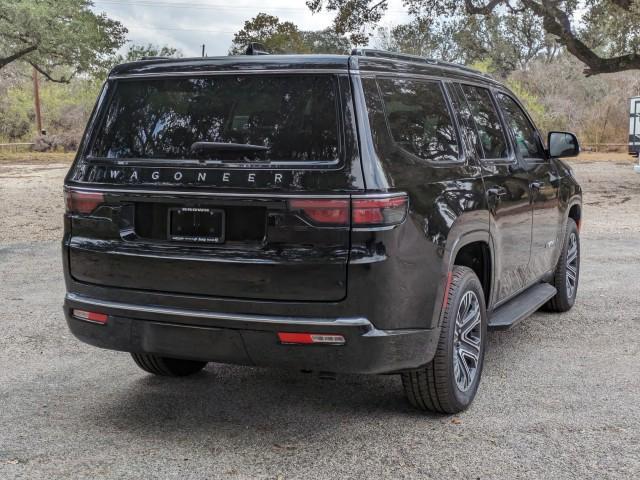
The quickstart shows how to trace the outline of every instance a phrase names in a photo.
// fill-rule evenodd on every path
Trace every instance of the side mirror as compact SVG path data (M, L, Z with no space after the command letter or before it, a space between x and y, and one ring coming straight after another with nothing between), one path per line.
M549 155L552 157L574 157L579 155L580 151L579 143L577 138L573 133L553 131L548 133L548 143Z

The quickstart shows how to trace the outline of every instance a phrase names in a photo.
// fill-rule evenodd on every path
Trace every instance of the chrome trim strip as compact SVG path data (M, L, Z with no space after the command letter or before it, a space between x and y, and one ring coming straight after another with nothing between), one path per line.
M365 198L393 198L398 197L407 196L407 192L381 192L369 191L367 192L357 193L351 194L351 197L356 199Z
M122 167L126 167L139 168L144 167L153 168L151 167L162 168L167 167L192 169L213 168L223 167L224 169L245 170L266 170L276 167L288 167L293 170L317 171L318 169L313 167L328 167L337 166L342 162L340 158L332 160L320 161L276 161L243 163L237 162L230 162L215 160L207 160L201 161L194 159L139 159L117 158L83 157L83 159L87 164L104 166L109 168Z
M271 69L261 68L259 69L218 70L196 71L198 70L188 71L177 71L173 72L169 71L142 73L118 74L110 75L108 79L144 78L163 77L196 77L222 75L235 75L258 74L262 75L273 74L349 74L348 68L342 69L335 69L309 68L305 69L299 68L289 68Z
M239 322L246 322L268 324L282 324L300 326L359 326L373 328L372 324L365 318L358 317L350 318L312 318L305 320L294 317L285 317L239 314L218 313L212 312L188 310L175 308L151 306L145 306L100 300L71 293L66 293L65 302L76 302L81 304L111 309L129 310L130 311L191 318L201 318Z
M194 196L217 197L250 198L316 198L339 199L349 199L351 194L315 194L311 193L307 194L259 192L257 193L249 192L245 193L229 192L217 192L203 191L181 190L170 191L170 190L131 189L107 188L85 187L79 187L64 185L65 190L96 192L122 194L143 194L157 196L181 196L188 195Z
M339 194L316 194L312 192L307 194L287 193L255 192L240 193L234 192L221 192L178 190L173 191L167 190L139 189L102 188L94 187L80 187L65 185L63 189L67 191L111 193L120 194L144 194L157 196L170 195L186 195L220 197L237 197L260 198L300 198L304 199L313 198L331 199L370 198L392 198L407 195L403 192L382 192L378 193L374 191L368 192L359 192Z
M495 80L483 77L479 78L459 71L461 79L444 75L429 74L425 74L410 72L394 72L375 70L362 70L353 74L363 78L382 77L386 77L412 79L421 79L429 81L437 81L455 83L462 83L477 86L484 88L499 88L506 89L506 87Z

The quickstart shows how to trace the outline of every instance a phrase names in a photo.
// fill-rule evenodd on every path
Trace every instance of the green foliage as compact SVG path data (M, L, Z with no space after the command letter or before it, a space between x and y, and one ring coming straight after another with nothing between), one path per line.
M174 57L179 58L183 56L182 52L178 49L167 45L155 45L150 43L146 45L130 44L128 49L125 55L117 55L114 60L118 63L130 62L139 60L146 57Z
M100 70L94 75L82 75L71 78L67 83L58 83L40 79L40 95L43 126L49 135L63 136L79 141L108 70ZM0 77L0 141L31 141L36 133L32 76L32 68L25 65L14 64L2 70ZM180 51L169 46L131 44L125 54L114 55L105 60L104 65L107 69L119 63L138 60L146 56L182 56ZM60 72L70 77L69 72Z
M172 57L179 58L183 56L182 52L178 49L167 45L155 45L150 43L146 45L134 44L130 44L128 49L125 54L118 54L111 57L105 63L105 69L97 73L94 77L100 80L104 80L110 69L119 64L141 60L146 57Z
M44 128L51 133L63 133L80 137L97 97L101 85L99 81L86 78L74 78L70 82L62 84L46 81L42 82L40 90L41 108ZM3 117L4 121L0 123L0 138L13 141L21 140L30 141L35 133L33 86L30 78L25 76L24 81L17 85L10 88L0 100L0 113Z
M640 56L640 0L630 1L631 5L628 10L612 6L610 1L602 0L587 0L588 9L583 18L584 25L582 33L589 45L604 56L612 56L617 55L621 52L630 52Z
M504 79L511 72L519 68L525 68L534 58L554 56L558 50L557 45L544 31L539 19L527 12L513 14L500 14L489 17L474 16L466 17L438 18L419 17L407 24L397 26L391 29L380 28L374 41L375 45L386 50L402 52L447 61L469 64L479 61L488 61L492 73Z
M531 91L529 91L523 83L513 78L506 80L506 84L522 103L533 119L537 127L543 132L547 132L553 128L553 124L544 105L540 101Z
M286 21L282 22L278 17L259 12L257 16L245 22L243 29L235 34L229 53L233 55L243 54L250 43L261 43L270 53L332 53L345 54L349 52L351 46L347 38L329 29L318 31L301 31L294 23Z
M301 32L304 45L308 52L308 53L319 54L349 54L352 48L351 44L348 38L338 34L329 28L324 30L316 31L303 31Z
M459 20L431 21L427 19L417 19L409 23L396 26L392 28L386 28L382 27L378 29L374 43L376 47L385 50L433 58L448 61L461 61L461 53L456 40L456 34L461 28Z
M240 54L244 53L248 45L255 42L262 44L269 52L276 53L306 53L306 50L301 33L297 26L291 22L281 22L278 17L263 13L259 13L258 15L250 20L245 21L243 29L235 34L233 40L230 54Z
M455 36L458 60L467 62L490 57L495 71L502 77L517 68L522 68L545 51L555 54L554 39L587 65L586 74L608 73L640 68L640 0L465 0L404 0L404 4L413 20L409 29L400 33L409 43L396 39L399 50L434 50L434 39L438 37L438 30L457 24L459 28L448 33ZM350 33L353 42L367 45L369 39L365 28L377 26L388 6L388 0L308 0L307 5L313 13L325 10L335 12L333 30L343 34ZM415 46L416 35L423 37L423 46Z
M65 82L79 73L90 74L103 70L108 66L109 58L124 42L127 31L119 22L109 19L104 15L98 15L90 10L91 3L87 0L1 0L0 5L0 70L15 61L25 62L36 68L46 77L52 80Z

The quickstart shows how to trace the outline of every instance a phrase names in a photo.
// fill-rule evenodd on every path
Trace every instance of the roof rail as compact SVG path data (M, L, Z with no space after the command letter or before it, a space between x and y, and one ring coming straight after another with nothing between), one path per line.
M146 61L159 60L168 59L171 57L165 56L144 56L137 60L140 61Z
M420 56L416 55L392 52L383 50L358 48L352 50L351 54L353 55L373 57L384 58L394 60L400 60L416 62L423 62L430 65L440 66L449 68L453 68L461 70L490 78L490 75L487 74L467 66L456 63L443 61Z

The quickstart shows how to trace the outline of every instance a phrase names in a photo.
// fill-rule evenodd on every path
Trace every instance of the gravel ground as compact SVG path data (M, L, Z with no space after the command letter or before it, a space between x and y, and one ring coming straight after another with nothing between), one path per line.
M564 315L538 313L511 331L491 333L482 384L475 402L467 412L457 416L425 415L412 410L403 397L397 376L341 376L332 381L296 372L216 365L189 379L156 379L137 369L127 354L99 350L77 342L67 331L61 310L64 291L59 254L60 218L62 211L61 183L67 165L54 163L21 165L0 162L0 298L0 478L288 478L497 478L638 478L640 474L640 351L637 332L640 325L640 176L633 173L629 161L608 162L582 161L573 165L586 190L581 284L576 308Z

